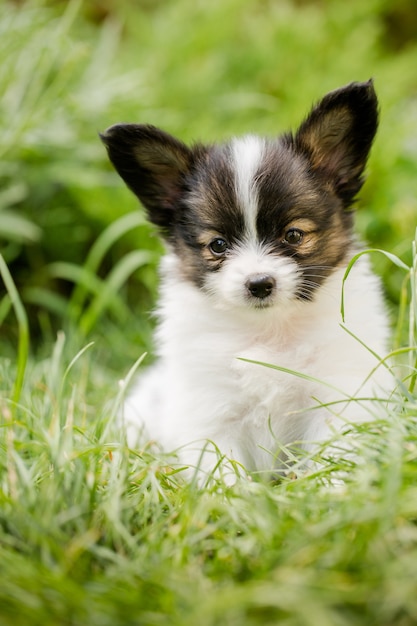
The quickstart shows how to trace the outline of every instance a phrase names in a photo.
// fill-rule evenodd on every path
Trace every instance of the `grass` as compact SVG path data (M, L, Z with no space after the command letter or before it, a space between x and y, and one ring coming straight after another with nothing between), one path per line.
M357 464L349 456L336 462L328 458L325 445L321 451L322 470L288 477L275 484L243 477L231 488L219 480L204 488L186 482L167 456L148 449L128 450L114 421L123 394L113 373L101 364L98 347L92 342L77 347L77 341L60 331L48 357L41 360L1 361L0 536L0 625L160 625L256 625L321 626L414 624L417 619L417 401L412 384L401 385L379 421L356 427ZM17 317L21 316L21 303L10 276L2 263L3 276ZM332 473L341 471L347 476L343 486L332 487ZM406 369L405 383L412 381L416 373L412 366ZM410 315L410 337L415 338L415 317ZM415 264L409 271L410 283L416 284ZM19 332L24 345L26 329L22 320ZM415 308L415 291L413 286L410 308ZM414 363L415 343L408 348Z
M274 624L332 626L340 624L413 624L417 618L415 587L417 580L417 438L416 399L409 397L391 408L386 418L360 430L361 465L346 464L349 477L343 488L329 489L330 463L323 471L274 485L243 479L231 488L219 483L203 490L188 484L169 466L169 460L143 450L129 451L118 438L109 420L118 391L117 381L98 372L94 346L87 347L68 363L72 349L61 334L49 359L31 366L20 403L12 413L12 402L3 399L0 512L0 600L2 624L207 624Z
M415 12L412 0L389 7L385 0L314 2L224 0L159 2L119 0L59 3L31 0L23 3L2 2L0 6L0 225L0 626L137 626L275 626L410 626L417 623L417 411L416 383L417 253L410 245L417 214L415 111L417 44L409 34ZM114 422L124 392L118 381L133 377L145 351L152 350L150 310L155 292L159 244L133 200L110 169L96 133L118 120L152 122L187 140L214 140L240 132L275 133L297 125L309 106L329 89L373 75L381 103L381 123L358 213L358 230L373 247L390 251L372 256L382 274L395 319L394 352L403 365L402 384L378 421L355 428L359 461L330 459L326 445L320 452L321 470L271 483L243 477L231 488L219 480L204 488L186 482L167 456L149 448L129 450ZM344 486L331 486L335 471L346 475Z

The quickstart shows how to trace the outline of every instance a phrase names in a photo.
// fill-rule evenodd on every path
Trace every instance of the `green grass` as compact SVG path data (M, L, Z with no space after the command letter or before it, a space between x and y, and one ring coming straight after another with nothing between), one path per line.
M252 624L325 625L413 624L417 618L417 406L416 397L405 391L387 410L385 418L357 429L358 462L342 461L335 467L322 449L323 469L275 484L242 478L231 488L219 482L203 489L188 483L170 466L170 459L146 450L128 450L113 422L119 395L118 381L99 365L96 345L87 344L77 353L63 334L59 335L49 358L30 364L18 405L6 392L13 387L14 368L3 362L1 374L6 388L1 400L0 537L0 624L89 624L181 624L228 625ZM329 481L335 469L347 474L344 486L332 487Z
M146 448L130 450L114 420L124 394L113 371L102 364L98 342L83 343L60 332L47 357L19 359L15 364L1 359L0 502L0 624L42 625L193 624L320 626L414 624L417 618L417 400L415 393L415 347L416 263L407 271L411 289L409 324L410 347L404 346L403 381L377 421L353 428L348 444L356 449L356 462L349 453L333 461L325 444L319 452L320 467L313 472L300 471L274 483L242 475L231 488L219 478L204 487L186 481L170 457ZM22 317L22 303L3 261L1 270L17 318ZM21 342L25 346L26 328L23 316L18 329ZM128 383L140 363L140 358L125 378ZM344 484L331 480L342 471ZM347 443L341 439L337 444L342 452Z
M214 0L210 2L98 0L63 3L31 0L0 3L0 467L0 626L112 626L123 625L228 626L410 626L417 623L417 411L416 383L417 255L411 244L417 221L416 64L414 1L404 0L392 6L384 0L319 1ZM116 121L153 122L187 141L220 139L241 132L276 133L298 124L312 102L334 87L373 76L381 104L381 122L357 216L358 231L372 247L387 250L372 257L383 278L393 317L393 349L402 366L401 385L378 422L354 428L357 459L332 460L325 445L320 452L321 470L272 483L242 476L232 488L218 481L204 488L186 482L167 456L152 449L129 450L114 420L123 395L119 380L132 378L145 351L152 351L152 309L157 285L156 269L161 247L134 201L110 167L97 133ZM335 472L346 475L344 486L331 484Z

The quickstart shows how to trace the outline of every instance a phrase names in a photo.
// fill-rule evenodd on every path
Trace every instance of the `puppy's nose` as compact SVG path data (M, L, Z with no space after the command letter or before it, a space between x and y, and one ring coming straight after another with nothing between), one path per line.
M250 294L254 297L258 298L263 299L267 297L271 294L274 289L276 285L276 281L272 276L268 275L261 275L255 275L251 277L247 280L245 285Z

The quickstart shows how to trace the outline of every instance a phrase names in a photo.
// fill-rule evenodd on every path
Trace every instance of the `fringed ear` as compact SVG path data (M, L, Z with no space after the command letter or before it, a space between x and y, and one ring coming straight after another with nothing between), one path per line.
M348 207L363 184L363 173L378 124L378 104L372 81L362 83L352 83L328 94L314 107L310 114L301 125L294 139L296 149L308 157L312 168L330 182L338 195Z
M109 128L100 136L107 149L109 157L115 168L130 189L136 194L147 210L150 220L160 228L163 234L168 234L174 219L175 208L183 191L183 181L191 166L193 153L188 147L167 133L155 127L148 125L124 124L118 124Z

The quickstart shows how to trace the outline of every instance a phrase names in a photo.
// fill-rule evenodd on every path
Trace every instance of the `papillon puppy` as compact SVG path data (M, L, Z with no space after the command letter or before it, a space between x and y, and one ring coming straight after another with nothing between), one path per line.
M204 472L214 469L219 454L252 472L280 472L292 462L295 447L301 455L314 455L315 446L354 423L372 418L375 404L364 401L385 386L386 370L377 363L387 349L388 323L379 282L370 269L367 256L360 257L344 285L346 327L341 324L341 295L347 264L360 249L353 232L353 202L363 183L363 173L378 124L378 105L373 83L352 83L328 94L317 104L295 132L268 139L250 134L219 145L186 145L166 132L150 125L115 124L101 136L112 163L129 188L136 194L165 242L168 251L162 261L156 363L140 376L139 383L127 400L125 411L130 443L137 439L158 441L166 451L178 451L181 463ZM209 454L210 441L218 454Z

